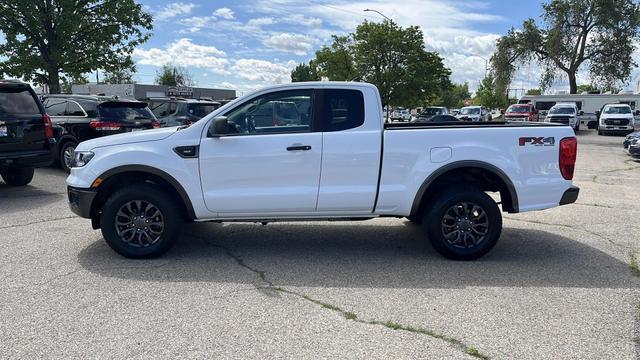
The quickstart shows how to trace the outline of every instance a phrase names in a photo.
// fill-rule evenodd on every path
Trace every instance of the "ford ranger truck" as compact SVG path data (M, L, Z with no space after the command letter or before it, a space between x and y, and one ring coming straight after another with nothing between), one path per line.
M438 252L448 258L462 260L476 259L490 251L499 239L502 228L501 211L512 213L542 210L575 202L580 189L572 185L577 146L571 127L551 123L511 122L384 123L383 106L377 88L371 84L351 82L310 82L274 86L234 100L191 125L150 130L94 139L80 143L75 151L70 174L67 179L69 204L73 212L90 220L94 229L100 229L108 245L121 255L131 258L151 258L163 254L180 238L182 223L212 221L218 222L237 221L256 222L330 220L363 220L381 217L405 218L424 227L426 237ZM265 112L260 109L273 107L273 103L291 103L286 113Z

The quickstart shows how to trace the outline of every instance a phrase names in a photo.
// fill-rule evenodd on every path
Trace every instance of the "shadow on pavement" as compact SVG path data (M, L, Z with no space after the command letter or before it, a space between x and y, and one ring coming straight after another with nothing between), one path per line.
M359 224L306 223L302 224L271 224L265 227L252 224L191 224L185 227L185 234L177 245L162 258L153 260L128 260L117 255L102 241L94 242L78 254L79 263L87 270L102 276L138 281L259 283L256 273L239 266L238 262L226 253L225 248L253 269L265 272L267 279L280 286L370 288L462 288L472 286L517 287L639 288L640 281L630 276L628 264L594 248L573 240L544 231L506 228L496 248L482 259L471 262L457 262L442 258L423 240L420 228L412 225L375 225L370 222Z

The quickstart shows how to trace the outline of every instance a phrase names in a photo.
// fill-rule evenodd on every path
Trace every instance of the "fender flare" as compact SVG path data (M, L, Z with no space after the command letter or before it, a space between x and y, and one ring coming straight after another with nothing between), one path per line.
M154 167L143 165L123 165L111 169L96 177L105 181L112 177L112 176L127 172L139 172L148 173L159 177L165 181L176 190L184 205L190 220L191 220L196 218L194 209L191 201L186 191L178 181L169 174L164 171Z
M439 168L427 177L420 187L414 199L411 210L412 217L418 213L422 199L424 195L432 183L442 175L452 170L463 168L478 168L489 171L497 176L506 186L512 201L507 208L510 213L515 213L519 212L518 197L517 192L513 183L506 173L499 168L486 162L475 160L463 160L447 164Z

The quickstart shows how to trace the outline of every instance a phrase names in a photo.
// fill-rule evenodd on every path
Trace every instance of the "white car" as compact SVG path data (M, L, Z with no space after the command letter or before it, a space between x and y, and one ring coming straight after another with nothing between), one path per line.
M598 127L598 135L605 135L611 133L618 133L629 134L634 132L634 124L635 126L634 114L629 104L606 104L599 114Z
M571 129L539 123L480 123L458 122L433 126L422 123L384 124L379 90L371 84L351 82L312 82L287 84L266 88L228 103L197 122L190 125L101 137L80 143L76 149L67 183L70 209L81 217L90 218L94 229L100 228L108 246L129 258L147 258L162 255L179 239L182 223L194 221L240 221L255 222L329 220L364 220L379 217L405 217L424 226L427 238L437 251L449 258L467 260L478 258L494 248L502 229L501 209L488 192L499 193L502 211L513 213L546 209L575 202L580 190L572 184L576 156L577 142ZM282 101L294 103L297 110L287 115L287 123L276 118L269 123L255 121L262 108Z
M492 117L490 112L486 108L482 106L467 106L460 109L460 112L455 116L460 120L477 122L492 121Z
M410 110L403 108L398 108L392 112L390 117L391 117L392 122L393 120L405 122L411 121L412 117Z
M578 118L579 114L579 111L575 103L558 103L552 107L547 113L544 121L548 123L557 123L566 125L571 126L576 133L579 130L580 122Z

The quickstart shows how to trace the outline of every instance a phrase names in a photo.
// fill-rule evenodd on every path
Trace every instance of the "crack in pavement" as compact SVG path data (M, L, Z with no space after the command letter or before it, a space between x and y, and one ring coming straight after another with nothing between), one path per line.
M582 228L578 228L570 225L555 223L549 223L541 221L533 220L527 220L521 219L505 216L504 218L515 221L535 224L553 226L571 229L572 230L581 231L592 235L600 238L610 243L615 246L619 247L626 250L632 250L632 247L621 244L615 241L596 232Z
M353 312L345 310L335 305L313 298L309 295L278 286L268 279L265 271L256 268L246 263L242 257L236 254L227 247L212 242L208 239L197 235L191 234L189 235L203 240L206 244L217 247L221 249L240 266L256 274L264 286L255 286L256 290L265 291L272 294L277 293L291 295L320 306L325 309L338 313L348 320L367 325L372 325L383 326L392 330L400 330L418 334L424 335L447 342L454 347L473 357L481 359L489 359L489 356L481 352L477 349L456 338L425 328L402 324L391 321L369 320L359 318L357 314Z
M37 221L21 224L12 225L1 227L0 226L0 230L7 229L8 229L19 227L23 227L32 225L37 224L51 222L68 219L74 218L78 218L78 216L74 215L70 216L51 219L45 219Z

